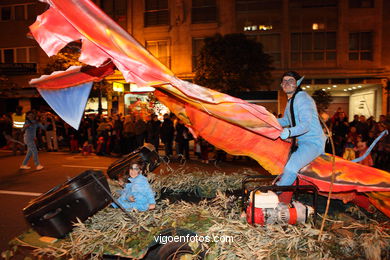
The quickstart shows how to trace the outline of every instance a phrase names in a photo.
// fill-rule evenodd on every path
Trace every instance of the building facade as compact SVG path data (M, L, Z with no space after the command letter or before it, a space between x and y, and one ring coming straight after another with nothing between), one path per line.
M42 52L35 40L28 36L28 26L34 22L38 14L43 12L46 5L37 1L15 0L2 0L0 3L0 31L2 35L0 42L0 112L13 112L16 105L22 105L25 112L31 109L31 100L40 100L37 102L42 102L37 91L28 85L29 80L38 76L41 69L42 64L45 64L47 59L46 54Z
M279 91L279 79L285 70L295 70L306 77L303 86L309 93L319 88L330 92L335 99L328 111L331 115L339 106L351 117L355 114L362 114L378 118L380 114L388 113L389 96L386 90L390 76L390 49L387 43L390 38L389 26L390 20L386 15L390 8L390 1L380 0L203 0L96 0L94 2L131 34L154 55L180 78L189 80L193 78L196 58L203 44L203 39L215 34L242 33L262 43L265 51L273 57L275 70L273 72L274 82L269 87L260 90ZM23 1L23 14L16 1L1 2L1 29L8 28L12 37L0 41L1 66L10 63L10 49L13 49L13 63L34 63L38 72L40 67L44 66L45 58L41 51L35 52L36 44L33 40L26 38L27 26L33 22L30 4L36 3ZM121 113L127 104L125 95L132 94L129 87L126 94L117 93L118 109ZM120 73L107 78L111 83L123 83ZM283 111L284 103L280 97L278 112ZM18 29L11 29L10 22ZM15 71L19 65L13 65ZM6 76L3 69L1 74Z

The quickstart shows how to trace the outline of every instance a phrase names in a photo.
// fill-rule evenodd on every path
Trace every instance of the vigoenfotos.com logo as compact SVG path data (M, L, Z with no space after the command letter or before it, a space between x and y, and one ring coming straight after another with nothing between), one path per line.
M186 235L164 235L154 236L155 243L156 242L161 244L165 244L173 242L188 243L193 242L208 243L212 242L217 243L229 243L229 244L233 243L233 236L227 236L221 235L223 236L215 235L205 235L207 236L193 235L188 234Z

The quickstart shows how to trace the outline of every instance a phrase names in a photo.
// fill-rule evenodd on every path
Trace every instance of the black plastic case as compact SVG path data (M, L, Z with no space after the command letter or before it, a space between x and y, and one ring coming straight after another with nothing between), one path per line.
M108 205L111 201L110 197L97 182L92 175L94 175L107 190L110 191L106 178L101 171L96 171L88 170L62 184L55 187L49 191L33 200L23 209L23 213L27 221L32 227L36 231L41 235L59 238L63 237L73 229L73 224L79 219L83 221Z
M116 161L110 165L107 171L107 175L112 179L118 179L118 176L124 172L124 171L128 171L131 162L141 159L145 162L146 166L146 171L151 172L159 166L161 161L159 156L152 145L146 143L145 145L137 149L133 152L127 155L123 158Z

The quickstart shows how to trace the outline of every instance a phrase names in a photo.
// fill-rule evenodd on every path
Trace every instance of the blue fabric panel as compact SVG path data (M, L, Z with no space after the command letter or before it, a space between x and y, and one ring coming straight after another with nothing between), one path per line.
M84 111L89 95L93 82L89 82L73 87L58 89L38 89L40 94L51 107L64 121L77 130L78 130Z

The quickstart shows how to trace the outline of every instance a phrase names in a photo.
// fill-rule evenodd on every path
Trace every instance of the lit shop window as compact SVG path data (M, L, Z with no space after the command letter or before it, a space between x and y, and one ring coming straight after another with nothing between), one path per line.
M315 30L324 30L325 28L325 24L321 23L313 23L312 25L312 29Z
M273 29L272 25L249 25L251 26L246 26L244 27L244 31L266 31L271 30Z

